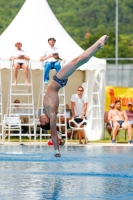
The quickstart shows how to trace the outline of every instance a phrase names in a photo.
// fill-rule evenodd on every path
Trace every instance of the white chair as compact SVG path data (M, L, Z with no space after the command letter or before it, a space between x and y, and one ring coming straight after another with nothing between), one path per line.
M10 136L18 136L19 134L20 140L21 143L21 122L20 117L19 115L15 115L11 114L12 115L4 115L4 118L2 122L2 141L4 144L5 140L5 138L8 134L8 142L10 142ZM10 135L10 131L19 131L19 133L11 133ZM7 130L8 132L8 133L6 132Z
M74 119L73 117L70 121L69 119L69 126L72 131L71 134L70 144L71 144L72 138L74 131L81 130L85 131L84 130L84 126L86 126L82 124L86 123L87 125L87 119L84 118L82 122L78 123L74 120ZM73 127L72 125L73 122ZM83 126L82 127L82 125L83 125Z

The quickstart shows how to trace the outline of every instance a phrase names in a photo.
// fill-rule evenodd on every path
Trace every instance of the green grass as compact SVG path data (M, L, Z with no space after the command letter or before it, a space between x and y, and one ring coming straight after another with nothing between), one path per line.
M117 136L116 140L118 144L119 143L127 143L128 139L127 133L126 136L126 140L125 137L125 131L123 130L121 130ZM89 143L110 143L111 141L110 137L107 131L105 129L104 135L104 139L95 141L89 141ZM12 142L19 142L19 137L14 136L16 137L11 137L10 140ZM30 142L30 139L27 137L22 137L22 142ZM50 137L44 138L43 136L42 138L42 142L47 142ZM77 143L79 142L78 139L72 139L72 142ZM40 142L40 138L39 135L36 139L36 142ZM31 141L32 142L34 142L34 138L32 136ZM5 142L8 142L8 136L5 140ZM70 142L70 140L68 137L68 142Z

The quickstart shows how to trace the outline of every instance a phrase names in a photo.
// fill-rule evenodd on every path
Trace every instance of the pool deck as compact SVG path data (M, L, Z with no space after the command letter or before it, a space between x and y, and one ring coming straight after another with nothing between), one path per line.
M112 144L111 142L107 143L91 143L93 142L85 144L80 144L76 142L72 142L71 145L69 141L68 143L63 146L80 146L78 147L85 146L126 146L130 147L128 146L133 146L133 144L123 143L118 143ZM0 143L2 145L31 145L35 146L33 145L39 146L37 145L42 146L48 146L47 142L41 142L43 143L38 142L34 143L35 142L20 142L22 143L16 142L6 142L4 143Z

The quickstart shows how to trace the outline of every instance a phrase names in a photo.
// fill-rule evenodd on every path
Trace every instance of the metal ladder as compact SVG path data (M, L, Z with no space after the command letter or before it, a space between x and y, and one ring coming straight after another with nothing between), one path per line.
M92 108L92 122L91 126L94 127L97 123L94 122L98 120L100 121L98 129L101 129L102 127L102 121L103 119L101 111L102 107L100 99L100 77L97 73L96 77L95 84L93 88L91 99L91 101L89 107L89 112L90 112Z
M1 73L1 68L0 70L0 141L1 143L3 139L2 138L2 128L3 114L3 110L2 97L2 86Z
M13 62L11 62L10 65L10 77L8 101L7 105L7 109L6 114L12 115L14 114L19 115L21 119L26 118L27 120L25 124L22 119L21 122L21 126L26 126L29 128L28 132L24 133L23 134L22 132L20 137L18 133L19 139L20 143L22 139L22 136L26 136L29 137L31 143L31 137L34 137L34 144L36 141L36 129L35 116L34 101L33 90L32 75L31 66L30 62L28 62L29 70L29 81L31 84L31 86L28 86L24 83L19 83L15 86L12 86L13 78ZM14 133L10 134L9 133L8 142L10 142L10 136L16 136L16 134L12 134ZM20 103L15 103L14 105L14 101L15 99L19 99L20 101ZM20 69L18 75L20 73L21 73L20 71L24 71Z
M66 114L66 108L65 91L65 87L64 87L62 88L61 88L58 94L59 96L59 105L57 117L58 121L57 123L57 127L59 127L59 131L62 132L62 128L64 127L64 133L60 136L65 137L66 142L67 144L67 131ZM39 125L40 124L39 121L39 117L42 113L43 115L43 101L45 93L47 90L47 88L49 84L47 86L44 82L44 64L42 61L41 68L40 87L38 100L37 111L36 120L37 124L35 125ZM40 128L40 142L42 142L42 136L47 137L47 136L51 136L51 134L46 131L47 130L43 131L42 132L42 128Z

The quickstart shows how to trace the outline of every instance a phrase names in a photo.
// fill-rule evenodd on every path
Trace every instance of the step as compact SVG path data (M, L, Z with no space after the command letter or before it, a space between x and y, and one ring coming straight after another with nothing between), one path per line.
M66 124L60 124L58 123L55 125L60 126L66 126Z
M100 92L92 92L92 94L100 94Z
M61 116L65 116L65 113L60 114L58 113L57 112L57 117Z
M104 118L100 118L96 117L98 118L90 118L93 120L102 120Z
M103 105L90 105L90 107L101 107Z
M59 106L67 106L64 104L59 104Z
M29 93L25 94L27 93L11 93L11 96L18 96L16 95L21 96L23 95L24 96L32 96L34 94Z
M33 103L11 103L11 106L14 106L15 109L17 107L14 105L19 105L19 107L23 106L33 106ZM22 108L23 108L24 107L22 107ZM28 108L30 107L27 107ZM26 107L25 107L25 108L26 108Z
M24 83L17 83L17 85L16 86L10 85L13 87L21 86L25 86L29 87L33 85L31 85L29 86Z
M33 116L34 118L35 114L36 113L21 113L17 112L19 113L16 112L14 113L9 113L12 115L16 115L14 114L21 116L31 116L29 117Z

